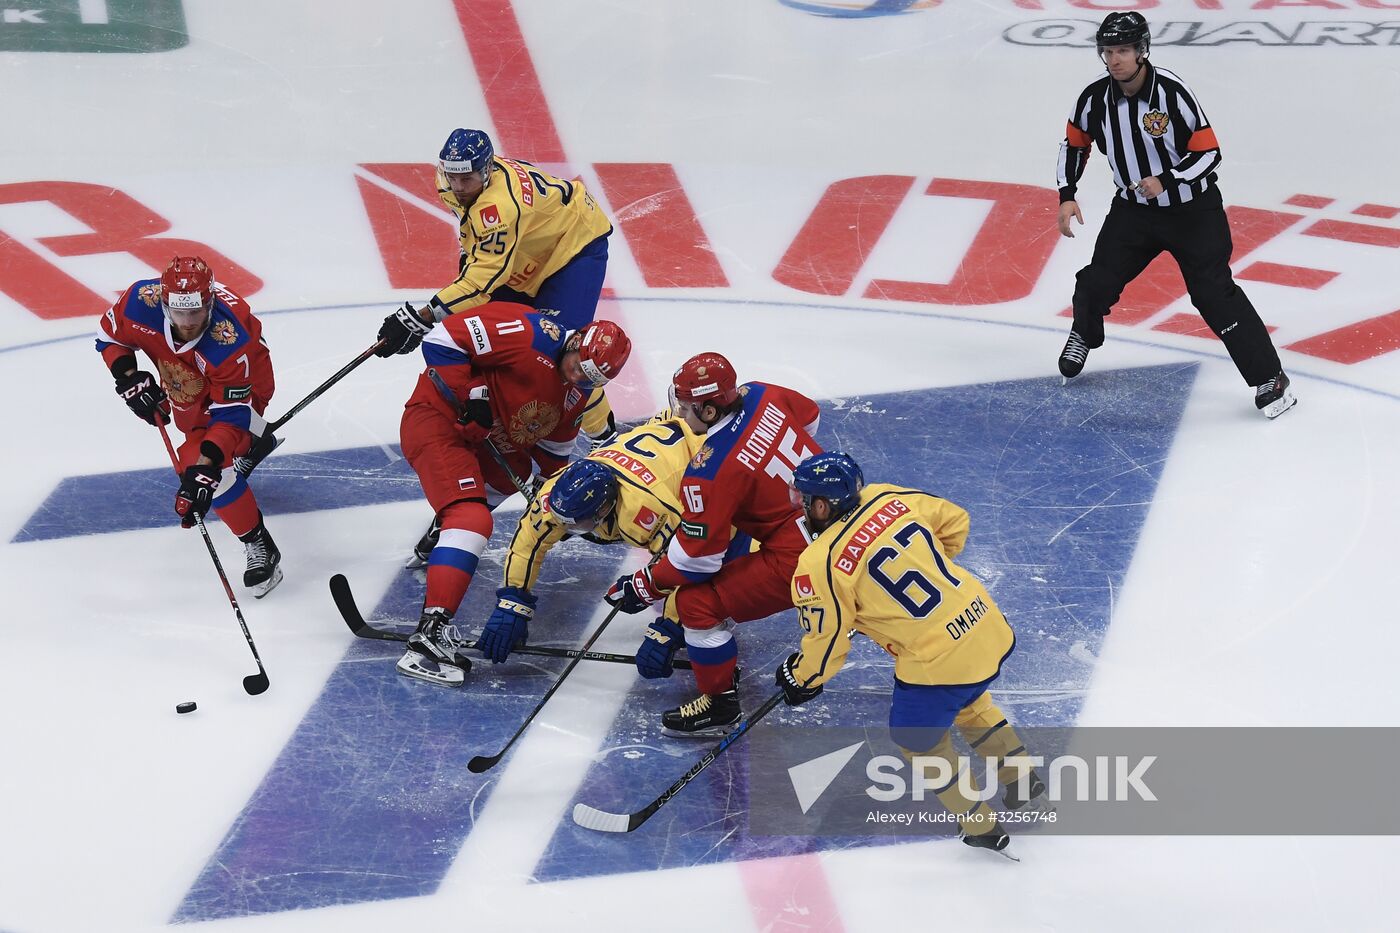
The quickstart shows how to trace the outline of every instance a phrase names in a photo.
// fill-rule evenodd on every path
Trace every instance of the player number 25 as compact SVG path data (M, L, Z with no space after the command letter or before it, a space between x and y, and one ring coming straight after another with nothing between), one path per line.
M870 577L914 618L925 618L936 609L943 599L938 584L917 568L911 568L895 579L891 579L884 570L885 564L899 557L902 551L909 552L916 536L920 537L942 576L954 588L961 586L961 581L951 573L929 530L917 522L910 522L894 534L893 539L901 548L884 546L872 556L868 565ZM924 595L920 600L915 598L919 591Z

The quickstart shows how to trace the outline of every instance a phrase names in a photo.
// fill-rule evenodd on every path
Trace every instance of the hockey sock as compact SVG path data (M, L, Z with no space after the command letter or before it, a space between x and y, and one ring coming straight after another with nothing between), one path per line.
M425 605L444 608L450 615L455 614L468 589L479 560L491 534L493 523L491 514L484 503L477 501L455 503L442 512L442 530L438 542L429 555L426 572L427 581Z
M231 467L224 470L222 477L223 484L212 502L212 508L220 518L235 535L241 538L253 531L261 520L261 513L253 492L243 477L239 475Z
M732 634L732 623L725 622L711 629L684 629L687 652L693 668L698 688L703 694L716 695L733 688L733 675L737 664L738 646Z
M974 752L979 755L997 759L1001 764L998 770L998 781L1003 786L1008 786L1016 781L1023 767L1014 759L1025 754L1025 747L1015 730L1009 723L988 692L984 692L956 715L955 724Z
M962 775L959 758L954 749L950 731L945 731L940 741L930 751L916 752L906 748L900 749L913 768L912 780L932 789L942 805L949 811L960 818L960 826L968 835L981 835L992 831L996 827L995 814L986 802L973 799L963 788L972 784L971 775Z

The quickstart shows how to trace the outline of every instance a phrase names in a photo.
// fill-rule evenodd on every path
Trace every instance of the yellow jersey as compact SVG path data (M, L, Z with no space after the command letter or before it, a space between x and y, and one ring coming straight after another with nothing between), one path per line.
M704 442L679 418L648 422L623 434L613 443L590 454L587 458L603 464L617 475L618 497L612 512L589 533L588 539L604 544L621 542L657 553L664 551L680 521L679 484L688 464ZM530 590L534 585L546 554L567 535L567 526L549 510L549 497L558 479L557 475L547 480L516 528L505 563L505 586Z
M457 313L487 302L498 288L506 287L534 298L543 282L575 257L587 244L611 232L612 225L582 183L546 174L528 163L494 157L488 185L470 207L464 208L452 192L440 168L435 176L440 197L458 218L460 245L467 259L457 280L438 291L433 302L449 313Z
M927 493L886 484L872 484L861 491L859 508L818 535L802 554L792 581L792 596L804 630L800 657L794 667L795 680L807 687L823 684L837 673L846 660L852 635L857 631L876 641L894 657L896 678L908 684L957 685L978 683L995 675L1014 647L1014 633L982 583L951 560L962 551L969 531L969 514L956 504Z

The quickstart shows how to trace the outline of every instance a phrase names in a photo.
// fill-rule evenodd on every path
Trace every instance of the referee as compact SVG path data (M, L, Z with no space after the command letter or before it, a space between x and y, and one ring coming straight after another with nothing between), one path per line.
M1296 403L1269 334L1247 296L1233 280L1229 266L1233 243L1215 172L1222 159L1212 127L1195 96L1179 77L1148 62L1150 36L1146 20L1139 12L1114 12L1106 16L1096 34L1098 53L1109 72L1082 90L1069 119L1058 162L1059 230L1065 237L1074 237L1070 220L1084 221L1075 198L1077 185L1094 144L1108 159L1118 191L1099 234L1090 263L1077 274L1073 302L1073 326L1058 363L1066 381L1082 372L1089 351L1104 344L1104 320L1125 287L1164 249L1177 261L1194 305L1225 346L1241 375L1256 391L1255 406L1272 420Z

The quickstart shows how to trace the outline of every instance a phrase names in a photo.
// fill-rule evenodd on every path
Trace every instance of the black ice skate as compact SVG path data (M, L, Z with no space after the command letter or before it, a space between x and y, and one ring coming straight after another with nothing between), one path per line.
M1033 812L1054 812L1054 807L1049 804L1046 784L1037 772L1031 770L1027 776L1024 789L1020 781L1014 781L1005 788L1002 799L1007 810Z
M401 674L441 686L455 687L463 684L466 671L471 667L468 658L455 656L461 644L459 632L444 609L433 607L424 610L417 629L407 642L407 650L395 666Z
M993 827L989 832L977 835L962 832L960 837L964 844L974 848L985 849L1003 856L1013 861L1020 860L1008 850L1010 837L999 823L994 823Z
M1059 368L1065 382L1079 375L1083 370L1089 350L1086 342L1076 331L1072 330L1059 358Z
M283 439L279 438L272 434L265 434L257 439L246 454L233 458L233 467L237 474L245 478L269 455L283 443Z
M1290 381L1286 373L1280 371L1277 375L1256 388L1255 405L1270 419L1276 418L1297 403L1297 398L1289 391Z
M726 735L741 718L741 709L737 689L738 673L736 669L733 688L716 695L703 694L695 700L664 713L662 720L664 734L681 737L713 737Z
M440 520L435 516L430 526L414 547L412 553L405 564L405 569L416 569L423 566L427 563L432 550L436 547L441 533Z
M244 585L252 591L255 598L262 598L283 580L283 572L280 566L281 553L260 518L258 525L245 536L241 537L245 547L246 566L243 579Z

